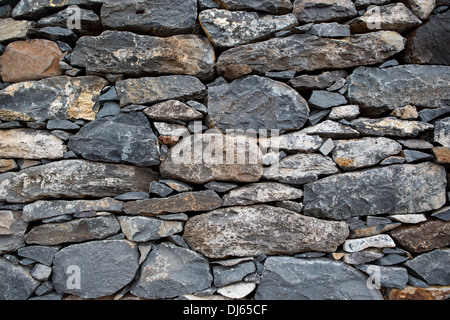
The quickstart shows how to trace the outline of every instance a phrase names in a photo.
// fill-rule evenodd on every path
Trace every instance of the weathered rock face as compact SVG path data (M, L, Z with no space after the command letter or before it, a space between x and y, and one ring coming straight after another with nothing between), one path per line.
M7 41L22 40L26 38L28 32L31 27L32 22L25 20L16 20L9 18L0 19L0 44Z
M292 11L292 5L291 1L287 0L239 0L213 0L216 2L223 8L229 10L247 10L245 11L255 10L259 12L273 14L284 14L288 13Z
M103 25L107 29L111 29L143 33L158 36L169 36L186 33L192 33L195 27L197 15L197 0L155 1L141 1L135 0L131 1L109 0L105 0L101 9L101 17Z
M71 63L76 66L84 67L89 73L100 73L104 74L113 73L125 74L129 76L136 76L173 74L192 75L204 80L211 78L214 74L214 68L215 57L213 47L206 38L194 35L182 35L165 38L138 35L128 32L106 31L97 37L84 37L78 41L71 57Z
M434 141L445 147L450 147L450 117L448 117L441 120L435 122L434 139Z
M106 85L107 81L103 78L91 76L73 78L65 76L55 77L39 81L21 82L11 85L0 91L0 120L41 121L45 121L51 119L77 119L94 120L96 115L95 106L101 91Z
M29 80L38 80L50 77L59 76L64 73L60 66L59 62L65 54L61 51L57 43L42 39L33 39L35 40L13 42L7 46L5 52L0 59L2 81L9 82L17 82Z
M413 138L417 136L422 132L433 128L433 125L426 123L418 121L411 121L401 120L394 118L382 118L376 119L362 118L351 121L351 126L362 134L374 136L387 136L404 138L406 137Z
M256 76L251 76L244 78L235 80L230 84L224 84L211 87L208 90L208 117L213 126L221 130L225 133L226 129L241 129L245 131L249 129L253 129L257 131L260 129L277 129L282 132L291 130L300 129L306 123L309 113L309 108L306 102L295 90L284 84L267 78Z
M262 174L261 152L256 143L251 139L244 137L237 137L227 136L220 134L206 134L202 135L193 135L184 139L170 150L166 158L161 164L160 171L163 177L177 179L188 182L201 184L213 181L256 182L261 178Z
M177 100L170 100L163 102L159 103L145 109L143 113L150 119L158 121L165 121L169 122L176 121L186 121L203 120L203 114L191 107Z
M35 279L31 276L29 271L24 267L13 263L2 257L0 257L0 275L2 279L0 283L0 300L25 300L29 298L37 287L39 286L40 282Z
M157 174L147 168L141 168L128 166L90 162L81 160L66 160L41 166L28 168L18 173L7 173L0 175L0 200L15 203L24 203L47 198L70 198L77 199L87 197L103 197L119 195L126 192L135 191L147 191L149 182L157 179Z
M14 158L37 159L62 159L64 154L67 150L67 147L65 146L63 141L56 136L47 131L42 130L24 129L13 129L9 130L0 130L0 158Z
M431 108L438 108L448 106L450 97L449 89L450 83L450 67L442 66L408 65L403 65L384 69L363 67L357 68L349 78L349 82L348 95L351 100L366 108L378 108L384 110L390 110L407 105L421 106ZM395 79L394 83L391 79Z
M366 171L331 176L305 186L304 195L305 214L321 218L346 219L353 216L386 214L397 214L418 213L440 208L446 203L445 192L446 183L445 172L441 166L430 163L424 163L416 165L395 165L384 168L370 169Z
M53 285L57 292L62 293L74 294L80 297L88 299L96 298L114 294L132 281L138 269L139 252L136 243L123 240L106 240L104 241L96 241L72 245L60 250L56 255L53 264L53 274L52 279ZM79 275L78 283L76 275Z
M278 38L233 48L221 54L217 62L217 71L222 75L227 65L240 63L250 66L254 72L263 74L270 71L294 70L298 72L311 71L323 69L331 69L346 68L361 65L367 65L383 61L394 54L404 50L404 38L394 31L382 31L359 35L357 35L342 39L323 38L311 35L295 35L283 38ZM252 52L251 56L247 52Z
M22 215L20 211L5 211L3 209L0 213L0 254L9 252L13 252L19 249L25 245L24 239L23 239L28 225L29 224L22 219Z
M121 228L128 240L138 242L145 242L153 240L157 240L183 231L183 222L177 221L165 221L153 218L145 217L134 217L122 216L118 218Z
M103 0L67 0L63 1L43 0L34 1L24 0L20 0L18 4L14 8L12 12L12 17L17 18L35 19L47 15L49 11L58 11L72 5L81 6L91 8L98 7L102 4Z
M101 119L92 122L86 125L75 135L70 138L68 145L69 149L88 160L131 164L139 166L148 166L159 165L159 152L157 138L153 132L147 119L142 113L131 113L127 114L123 114L105 120Z
M193 217L187 221L185 228L184 238L191 248L211 258L224 258L228 256L257 256L261 254L290 254L310 251L333 252L345 239L348 235L348 226L344 223L327 221L303 216L285 209L262 205L256 205L247 207L234 207L216 210L211 212ZM209 230L208 234L200 231L201 230Z
M369 289L367 285L367 278L364 274L342 262L325 259L300 259L289 257L269 257L265 264L265 270L262 276L261 282L255 296L256 300L271 300L275 299L290 300L383 300L381 293L375 289ZM318 282L322 283L320 287L316 286Z
M448 265L450 262L450 249L437 249L430 252L422 254L411 260L405 262L405 266L410 269L416 274L423 279L430 285L436 284L437 285L450 285L450 273L448 269Z
M323 22L338 21L350 18L358 14L352 1L348 0L340 0L336 1L326 0L296 0L293 5L294 9L294 14L298 17L299 21L304 23L313 22Z

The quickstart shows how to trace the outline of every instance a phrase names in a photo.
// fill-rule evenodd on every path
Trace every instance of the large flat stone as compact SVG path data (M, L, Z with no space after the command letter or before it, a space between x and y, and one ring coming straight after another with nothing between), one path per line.
M0 175L0 201L7 201L13 203L26 203L49 198L58 199L78 199L86 197L113 197L128 192L135 191L148 192L148 186L150 182L158 179L158 175L148 168L142 168L124 165L110 164L91 162L80 160L65 160L63 161L55 162L40 166L28 168L16 173L9 172Z
M214 68L215 56L213 47L206 37L194 35L180 35L164 38L139 35L130 32L120 31L105 31L98 37L84 37L79 40L71 56L71 65L83 67L90 73L112 74L116 73L134 77L143 76L156 76L170 74L192 75L204 80L212 78L214 74Z
M291 12L293 7L290 0L213 0L219 4L221 8L234 11L235 10L256 11L264 13L275 14L286 14Z
M446 175L443 167L427 162L416 165L395 165L387 167L370 169L365 171L340 174L325 178L305 186L304 195L305 214L321 218L328 218L341 220L356 216L387 214L402 214L419 213L440 208L445 204Z
M184 237L190 248L201 253L210 258L224 258L230 256L257 256L263 254L294 254L300 252L316 251L325 252L334 252L337 248L350 235L346 223L322 220L304 216L286 209L263 205L233 207L216 210L190 218L185 226Z

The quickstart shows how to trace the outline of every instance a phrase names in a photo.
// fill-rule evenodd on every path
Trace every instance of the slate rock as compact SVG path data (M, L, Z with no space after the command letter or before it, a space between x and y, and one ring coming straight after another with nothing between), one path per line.
M303 74L305 75L300 75L288 81L288 84L295 89L300 91L315 90L325 89L329 87L334 83L339 80L347 76L347 72L343 70L336 70L332 71L326 71L321 73L317 75L311 75Z
M138 217L120 216L118 218L122 232L124 233L128 240L136 242L145 242L153 240L157 240L183 231L183 223L179 221L165 221L154 218L144 217Z
M415 150L406 150L402 151L402 154L405 158L407 163L415 163L428 160L432 160L434 157L431 155L430 154Z
M149 190L150 194L155 194L161 197L166 197L175 191L164 184L161 183L156 181L152 181L154 182L151 182Z
M225 258L229 256L236 256L240 257L253 256L264 254L292 254L311 251L332 252L347 238L349 233L347 225L343 222L326 221L304 216L286 209L263 205L255 205L253 206L240 206L220 209L192 217L186 223L183 237L188 244L190 248L201 253L210 258ZM208 233L200 231L209 229Z
M382 62L388 58L404 49L404 38L394 31L382 31L358 35L340 39L325 38L307 34L296 34L286 37L272 39L256 43L241 46L227 50L220 55L217 62L217 72L222 75L226 67L231 64L246 64L256 73L264 74L270 71L283 71L287 70L301 72L328 69L339 69ZM251 51L251 56L247 53Z
M69 0L56 2L52 0L40 0L34 1L24 0L20 0L18 4L14 8L11 14L13 18L17 18L36 19L46 16L50 13L58 11L72 5L81 6L87 8L96 8L100 7L103 1L101 0Z
M261 178L263 170L261 160L262 156L261 151L254 140L244 136L227 136L216 133L214 134L198 134L185 138L170 150L165 160L161 163L160 172L164 178L170 178L192 183L201 184L213 181L244 182L256 182Z
M31 274L36 280L41 281L47 281L51 275L52 269L51 267L41 264L37 263L37 265L36 263L31 271Z
M120 31L105 31L99 37L84 37L79 40L71 56L71 65L86 68L88 73L114 74L123 74L130 77L149 76L158 76L168 74L192 75L204 80L211 79L214 75L214 67L215 57L213 47L206 37L194 35L178 35L166 38L138 35L130 32Z
M33 246L27 246L23 247L18 250L17 254L22 257L31 259L47 266L51 266L55 255L61 248L57 246L45 246L35 245Z
M179 34L192 33L194 30L197 17L197 0L153 1L143 1L134 0L125 2L120 0L105 0L101 9L101 17L104 28L141 33L158 36L170 36Z
M450 147L450 117L447 117L443 119L435 122L434 135L434 141L445 147Z
M18 120L21 121L44 121L52 119L94 120L97 113L95 106L101 90L108 83L105 79L94 76L83 76L74 78L66 76L54 77L38 81L28 81L12 84L0 91L0 119L8 121Z
M235 266L230 266L214 265L212 268L214 279L214 286L218 287L222 287L236 282L243 281L244 277L256 271L255 264L251 261L247 261L249 262L244 262L239 264Z
M348 0L330 1L332 0L296 0L293 4L293 11L301 23L316 22L322 22L341 21L356 16L357 12L355 7L352 1Z
M64 243L79 242L90 240L95 240L104 239L119 232L120 228L118 221L113 215L89 218L78 219L63 223L51 224L44 224L33 227L25 236L25 241L27 244L50 245L56 245Z
M328 37L332 38L345 37L350 36L350 27L347 25L342 25L338 23L334 22L330 23L324 23L314 24L308 32L314 35L322 37Z
M287 0L225 0L213 0L219 4L221 8L229 10L235 10L256 11L264 13L275 14L283 14L290 13L293 7L291 1Z
M374 68L362 67L356 68L352 75L348 79L349 86L348 91L348 95L349 99L364 108L370 108L382 111L391 110L408 105L413 105L417 107L438 108L449 106L450 94L448 89L450 85L450 67L444 66L438 66L416 65L408 65L396 66L389 68Z
M70 150L80 155L84 158L93 161L97 161L132 164L138 166L148 166L159 165L159 151L157 139L151 128L148 119L141 113L125 113L112 118L95 120L83 126L77 134L72 136L69 140L68 146Z
M114 294L127 285L133 280L138 269L139 252L136 244L132 242L124 240L104 240L72 245L64 248L57 253L54 260L52 281L56 291L61 294L72 294L85 299L90 299L102 297ZM77 281L75 281L77 275L79 275L79 288L77 288Z
M207 88L200 82L200 80L192 76L174 76L148 77L133 79L129 79L116 82L116 88L120 102L122 107L132 104L152 104L174 99L185 100L195 99L204 97Z
M48 131L28 129L12 129L8 130L0 130L0 158L13 158L36 159L62 159L67 148L62 140Z
M2 210L0 213L0 255L9 252L14 252L19 249L25 245L24 239L23 239L28 226L27 222L23 221L21 211L16 211Z
M405 225L390 232L390 234L398 244L410 252L425 252L444 247L450 245L450 222L438 220L430 220L417 225Z
M76 34L70 29L61 27L45 27L38 29L30 29L27 35L31 38L42 38L57 42L58 41L67 43L72 46L77 42L78 38Z
M351 126L362 134L366 135L375 136L379 136L383 137L385 136L405 138L413 138L417 136L424 131L428 130L433 129L434 126L425 122L415 121L402 120L394 118L389 117L387 118L379 118L375 119L365 118L359 118L351 121Z
M328 109L337 106L343 105L347 103L347 101L344 96L338 93L326 91L324 90L314 90L308 102L310 105L315 107L319 109Z
M373 138L367 137L367 138L348 140L342 140L334 141L335 147L332 154L333 155L333 159L343 170L354 170L354 169L372 166L377 164L382 160L390 156L395 155L401 152L402 146L396 141L386 138Z
M422 254L406 262L405 261L405 266L413 272L413 275L417 275L427 283L431 285L441 285L445 286L450 284L450 271L448 267L450 260L450 249L444 248L446 249L437 249L427 253Z
M431 216L447 222L448 221L450 221L450 207L446 206L441 209L434 212L433 212Z
M0 283L0 300L27 300L31 296L35 289L39 286L40 282L34 279L31 275L28 269L22 266L14 264L3 257L0 257L0 275L2 280Z
M201 12L199 16L199 22L204 31L214 46L218 48L229 48L262 40L268 39L277 32L294 28L298 25L298 21L294 14L280 15L262 15L255 12L237 11L232 11L217 9L209 9Z
M355 300L383 300L381 293L375 289L369 289L367 286L367 278L364 274L350 266L342 262L323 258L319 259L299 259L291 257L269 257L265 263L265 271L263 272L262 279L255 296L255 300Z
M252 129L256 130L263 129L278 129L282 132L291 130L300 129L305 124L308 119L309 111L308 105L304 99L294 90L285 84L270 79L258 76L251 76L235 80L230 84L223 84L208 88L208 122L212 123L215 127L225 132L226 129L240 129L244 130Z
M143 112L147 117L153 120L170 122L175 121L182 121L186 122L203 119L203 114L192 107L186 104L176 100L169 100L164 102L159 103L145 109Z
M405 214L418 213L441 208L446 202L445 191L446 179L443 167L427 162L416 165L405 164L371 169L360 172L354 172L331 176L306 185L304 189L304 196L305 214L321 218L344 219L354 216L388 214Z
M25 169L17 173L8 172L0 175L0 201L7 201L13 203L25 203L48 198L61 199L79 199L87 196L100 198L119 195L126 192L135 191L147 191L150 182L158 179L158 175L148 168L144 168L122 165L99 163L80 160L63 160L65 161L54 162L44 165Z
M238 185L233 183L220 182L214 181L212 181L205 184L205 187L211 190L222 193L227 192L238 187Z
M404 289L408 282L408 273L405 267L389 267L370 265L363 265L356 267L360 270L367 273L372 276L379 275L379 283L382 287L389 288Z
M210 287L213 279L207 259L195 252L189 249L178 247L169 243L161 243L152 250L141 266L140 273L137 279L133 284L130 291L133 295L149 299L160 299L171 298L185 294L190 294Z
M432 15L427 23L415 30L407 36L408 41L404 52L402 56L406 63L428 64L450 65L450 59L447 54L450 49L449 45L450 39L450 25L447 23L450 18L450 11L445 12L440 14Z
M206 191L187 192L164 198L153 198L131 202L127 202L124 207L125 213L132 215L145 215L152 216L171 213L180 213L188 211L209 211L220 207L222 200L214 191L210 190Z

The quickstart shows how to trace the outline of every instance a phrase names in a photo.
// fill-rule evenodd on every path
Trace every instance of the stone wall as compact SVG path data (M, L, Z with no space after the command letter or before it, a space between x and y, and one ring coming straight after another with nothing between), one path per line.
M128 0L0 0L0 89L0 299L91 299L103 297L125 299L448 299L450 295L450 210L447 181L450 156L450 2L446 0L354 0L166 0L150 1Z

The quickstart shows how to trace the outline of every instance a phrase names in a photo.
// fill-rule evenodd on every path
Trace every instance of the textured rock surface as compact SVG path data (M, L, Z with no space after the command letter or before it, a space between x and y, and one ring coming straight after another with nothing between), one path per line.
M31 276L29 271L24 267L13 263L2 257L0 257L0 273L2 280L0 283L0 300L25 300L29 298L32 294L35 289L39 286L40 282L36 280Z
M374 136L384 136L399 137L403 138L408 137L412 138L418 136L421 132L432 129L433 125L424 122L416 121L409 121L392 118L373 119L365 118L359 118L351 121L351 126L362 134Z
M340 0L336 1L328 0L296 0L293 5L294 9L294 13L298 18L300 22L321 22L338 21L353 17L358 14L352 1L348 0Z
M12 12L12 16L15 18L28 18L32 19L39 18L46 15L50 11L58 11L72 5L80 5L84 7L98 7L102 4L102 0L67 0L63 1L43 0L32 1L26 0L20 0L19 2Z
M366 284L368 278L359 271L349 266L342 262L325 259L298 259L290 257L269 257L265 264L265 270L262 276L262 279L255 296L256 300L270 300L274 299L291 300L382 300L382 295L377 289L369 289ZM318 281L322 284L319 288L316 284Z
M365 171L331 176L305 186L304 194L305 214L323 218L346 219L352 216L386 214L397 214L418 213L440 208L446 203L445 192L446 181L443 167L430 163L423 163L416 165L396 165L383 168L371 169ZM353 194L349 199L348 194Z
M216 2L223 8L229 10L255 10L259 12L274 14L283 14L291 12L292 8L292 3L288 0L227 0L213 0Z
M16 20L9 18L0 19L0 43L7 42L5 41L21 40L26 38L28 32L31 27L31 21L23 20Z
M405 266L410 269L424 280L430 285L434 284L439 285L450 285L450 273L448 267L450 260L450 249L437 249L430 252L422 254L413 259L406 262Z
M144 242L152 240L157 240L183 231L183 223L179 221L165 221L153 218L143 217L132 217L122 216L117 218L120 222L120 226L123 232L126 236L128 240L138 242Z
M23 221L21 211L3 211L3 209L0 213L0 254L8 252L13 252L19 249L25 245L24 239L23 239L28 226L27 222Z
M246 207L235 207L220 209L204 214L193 217L186 222L184 238L191 248L211 258L223 258L229 256L257 256L261 254L291 254L297 252L317 251L326 252L332 252L345 240L349 231L345 223L327 221L303 216L285 209L261 205ZM200 231L206 229L211 231L206 234Z

